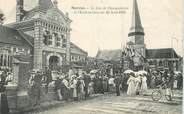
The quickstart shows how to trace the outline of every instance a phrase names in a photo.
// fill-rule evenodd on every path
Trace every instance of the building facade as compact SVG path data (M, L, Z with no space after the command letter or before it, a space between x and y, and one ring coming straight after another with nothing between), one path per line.
M123 62L121 62L125 65L123 65L124 70L128 69L139 70L144 69L146 66L146 60L145 62L146 54L146 46L144 42L144 35L145 35L141 20L140 15L138 8L137 0L133 0L132 20L131 26L128 35L128 40L125 47L124 47L122 56Z
M147 49L144 41L145 31L144 33L144 28L141 21L141 17L139 12L137 0L133 0L132 20L132 21L129 33L128 34L128 40L123 48L124 49L114 50L108 50L98 51L96 58L111 61L116 61L116 65L117 64L121 63L122 64L120 68L122 68L122 71L129 69L136 70L134 71L142 70L146 70L151 69L156 70L161 69L159 70L168 69L172 69L176 71L179 70L181 71L181 64L182 60L180 56L178 55L177 54L174 49L170 48L152 49Z
M10 110L23 110L29 108L33 108L32 105L34 100L30 98L29 93L29 87L28 89L30 74L29 76L29 71L33 69L40 70L44 70L49 67L53 72L61 71L65 73L72 69L75 64L81 65L80 68L84 66L87 56L87 52L83 50L73 43L72 43L70 39L71 31L71 22L72 22L69 18L68 13L63 13L57 6L58 2L55 0L53 2L50 0L16 0L16 22L11 23L4 25L0 25L0 70L7 70L13 72L13 78L10 83L6 86L6 93L8 98L9 106ZM50 101L56 99L55 90L51 83L49 87L47 95L44 92L45 88L43 86L41 95L42 101Z
M86 61L87 53L77 46L70 41L71 30L71 24L72 20L69 18L68 13L64 14L58 7L58 3L57 0L52 1L50 0L17 0L16 9L16 22L8 24L4 26L1 26L1 33L4 34L0 36L4 39L0 43L9 49L12 53L12 55L21 54L25 54L32 55L33 61L33 69L43 69L47 68L54 69L61 68L65 66L70 66L72 62L76 61L80 62L81 61ZM9 41L6 41L7 37L9 37ZM9 35L13 33L15 35Z
M149 68L153 70L157 69L161 70L168 69L173 69L175 71L182 71L180 67L182 66L180 66L181 62L181 57L177 55L177 54L174 49L170 48L165 48L163 49L148 49L146 50L146 54L147 60L149 64Z

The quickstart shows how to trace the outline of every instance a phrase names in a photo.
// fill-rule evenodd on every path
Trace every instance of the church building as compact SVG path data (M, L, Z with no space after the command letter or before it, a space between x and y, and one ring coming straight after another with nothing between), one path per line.
M123 70L130 69L136 70L141 70L154 69L152 70L158 69L162 70L166 68L167 69L171 68L176 71L179 70L179 65L181 61L181 57L178 55L177 54L174 49L170 48L154 49L147 49L144 41L145 37L144 27L142 26L141 17L139 12L137 0L133 0L132 20L130 29L128 35L128 40L126 44L123 49L115 50L100 50L97 54L97 58L100 59L111 60L116 61L120 61L121 64L122 62ZM114 59L115 57L116 59L116 60ZM120 59L121 57L122 59L122 60Z
M129 39L128 37L127 47L131 48L127 51L127 49L125 49L126 52L130 51L130 52L134 53L132 57L134 69L136 70L147 69L145 68L156 70L154 69L164 70L165 68L168 69L178 70L180 59L179 54L178 56L174 49L170 48L154 49L147 49L145 44L144 41L144 35L145 37L144 29L141 22L141 19L138 7L137 0L133 0L133 6L132 17L132 21L129 34L128 35ZM128 55L131 56L131 54ZM131 49L132 48L134 49Z

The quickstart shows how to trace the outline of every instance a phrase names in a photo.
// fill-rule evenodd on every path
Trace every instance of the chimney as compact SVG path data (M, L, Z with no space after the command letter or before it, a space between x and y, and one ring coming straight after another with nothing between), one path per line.
M24 4L24 0L17 0L16 3L17 1L16 8L16 22L20 22L22 19L24 15L24 10L23 6Z

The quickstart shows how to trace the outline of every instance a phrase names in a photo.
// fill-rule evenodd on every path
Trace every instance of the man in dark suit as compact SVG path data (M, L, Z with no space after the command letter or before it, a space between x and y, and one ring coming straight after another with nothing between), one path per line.
M116 92L117 96L120 96L120 86L122 82L121 75L116 74L114 82L115 82Z
M45 77L45 83L46 83L45 88L45 92L47 95L48 91L48 87L50 82L52 82L52 74L50 69L46 68Z
M42 76L43 76L41 72L42 71L37 71L37 72L33 80L34 82L33 88L34 100L34 106L39 105L41 101L41 92L42 80Z
M84 73L83 74L85 86L84 88L85 94L85 99L89 96L88 91L90 81L91 83L91 79L90 75L88 75Z

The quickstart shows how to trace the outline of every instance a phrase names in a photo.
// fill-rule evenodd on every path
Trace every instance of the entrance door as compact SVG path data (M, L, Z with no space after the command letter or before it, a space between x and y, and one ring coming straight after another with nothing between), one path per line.
M55 56L51 56L49 60L49 68L52 70L58 70L58 69L60 66L60 62L59 57Z

